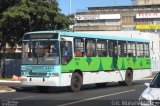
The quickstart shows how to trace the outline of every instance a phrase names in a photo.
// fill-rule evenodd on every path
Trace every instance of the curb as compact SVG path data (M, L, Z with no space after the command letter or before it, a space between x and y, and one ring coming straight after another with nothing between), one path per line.
M0 80L0 83L21 83L21 81L14 81L8 80L10 81L4 80Z
M15 89L11 89L9 90L0 90L0 93L5 93L16 92L16 90Z

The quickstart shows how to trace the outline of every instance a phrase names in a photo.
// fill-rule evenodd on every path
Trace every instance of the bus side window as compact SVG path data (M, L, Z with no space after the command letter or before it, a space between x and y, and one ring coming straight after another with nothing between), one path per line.
M23 47L24 51L23 49L24 52L23 55L23 58L27 58L28 57L29 49L29 44L24 44Z
M89 50L88 50L86 54L87 56L91 56L91 54Z
M75 56L78 57L84 56L84 39L82 38L75 38L74 41L74 46L75 50L74 53L75 51Z
M96 57L96 53L97 55L96 50L96 40L94 39L86 39L85 45L86 49L86 56L91 57Z
M143 44L144 43L137 43L136 50L137 48L137 56L139 57L143 57L144 56L143 47L144 49Z
M82 52L78 51L75 53L75 56L79 57L77 56L82 56Z
M148 43L144 43L144 55L145 57L149 57L149 44Z
M124 41L118 41L118 56L121 57L126 57L127 55L127 45L125 44L128 44Z
M68 41L61 41L61 62L63 65L67 64L71 61L72 57L72 42Z
M127 49L128 57L132 57L137 56L136 49L136 43L134 42L128 42L127 47Z
M97 40L97 53L99 57L106 57L107 55L107 47L106 40Z
M109 57L117 57L118 55L117 41L111 40L109 40L108 43L108 47Z
M128 56L131 57L133 56L133 53L128 53Z

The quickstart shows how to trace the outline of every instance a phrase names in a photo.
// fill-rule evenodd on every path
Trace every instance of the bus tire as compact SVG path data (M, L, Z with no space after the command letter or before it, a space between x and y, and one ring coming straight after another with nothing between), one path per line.
M126 73L125 77L125 81L123 82L124 86L128 86L132 85L133 76L133 72L131 70L127 70Z
M71 82L71 86L70 87L71 91L76 92L80 91L83 81L83 77L77 72L74 72L72 75Z
M37 86L37 89L41 92L47 92L49 88L50 87L44 86Z

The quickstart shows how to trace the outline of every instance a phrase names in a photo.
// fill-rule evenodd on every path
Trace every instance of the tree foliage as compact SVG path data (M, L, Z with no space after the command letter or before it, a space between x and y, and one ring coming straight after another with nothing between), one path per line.
M4 12L6 9L12 6L13 6L19 2L21 0L0 0L0 13ZM1 16L3 15L1 14L0 14Z
M68 28L70 23L71 23L69 16L65 16L65 15L60 13L60 8L59 10L58 4L56 0L2 0L0 3L0 14L1 12L0 21L0 39L2 44L1 47L2 47L7 43L8 43L12 46L16 45L14 44L20 43L24 33L30 31L48 30L61 29ZM3 7L2 5L3 2Z

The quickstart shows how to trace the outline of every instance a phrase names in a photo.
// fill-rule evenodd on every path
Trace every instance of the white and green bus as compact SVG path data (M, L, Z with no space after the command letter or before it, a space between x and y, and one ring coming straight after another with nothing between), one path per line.
M129 38L109 36L105 35L93 34L88 34L75 32L59 31L37 31L35 32L31 32L25 33L22 43L23 43L21 71L21 75L22 79L21 81L22 85L26 85L37 86L38 89L42 90L46 90L48 87L53 86L57 87L64 86L69 86L72 91L79 91L84 84L91 84L95 83L97 87L104 86L109 82L119 82L119 83L127 86L131 85L133 80L136 80L150 75L151 70L151 62L149 50L149 41L144 39Z

